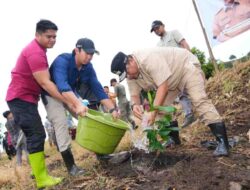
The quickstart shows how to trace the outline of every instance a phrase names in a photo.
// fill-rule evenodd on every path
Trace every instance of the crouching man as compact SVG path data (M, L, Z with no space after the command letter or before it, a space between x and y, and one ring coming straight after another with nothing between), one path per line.
M127 81L131 97L133 113L137 117L142 117L143 110L141 109L140 94L142 89L146 91L156 89L156 96L154 102L154 106L171 105L179 93L185 90L189 96L193 105L199 116L201 121L210 128L218 143L218 145L214 153L215 156L229 156L229 149L227 135L225 125L221 117L214 106L208 98L205 89L203 73L199 65L198 59L188 51L184 49L172 47L157 47L155 48L136 51L129 55L120 52L116 54L112 61L111 68L111 72L119 75L120 81L127 77ZM157 116L157 110L150 113L149 123L152 124Z

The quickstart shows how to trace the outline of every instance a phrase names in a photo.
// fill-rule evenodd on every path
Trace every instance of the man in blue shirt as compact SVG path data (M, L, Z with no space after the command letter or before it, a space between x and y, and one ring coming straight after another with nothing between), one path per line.
M82 103L78 97L77 90L80 84L83 83L90 87L91 90L95 95L99 101L107 107L109 111L112 115L114 119L118 119L118 114L113 104L104 91L100 83L97 78L95 71L91 62L90 61L92 60L94 53L99 53L95 48L93 41L87 38L82 38L77 41L75 48L72 53L64 53L58 56L53 62L50 68L51 79L56 85L59 91L66 100L71 103L74 109L73 111L77 113L78 107L82 107ZM60 151L63 159L67 168L69 174L73 176L80 175L84 173L84 171L76 166L74 160L73 155L71 151L71 139L68 131L66 109L72 112L72 110L64 105L63 103L46 94L42 97L44 97L44 102L48 117L48 118L54 127L59 151Z

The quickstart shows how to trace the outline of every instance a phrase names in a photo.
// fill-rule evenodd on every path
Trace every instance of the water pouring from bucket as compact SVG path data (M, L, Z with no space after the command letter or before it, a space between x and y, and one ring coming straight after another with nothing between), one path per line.
M141 127L136 131L137 133L135 134L135 130L131 129L130 130L131 136L131 140L133 144L133 147L139 150L143 150L145 153L149 153L149 147L148 149L149 144L148 137L147 139L147 135L144 131L144 130L149 129L153 128L152 127L148 125L148 118L147 113L146 111L143 115L141 125Z

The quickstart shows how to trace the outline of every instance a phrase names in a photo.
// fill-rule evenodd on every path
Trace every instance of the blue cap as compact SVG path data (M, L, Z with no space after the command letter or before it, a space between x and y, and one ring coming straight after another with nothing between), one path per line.
M99 54L99 50L98 52L95 48L95 46L93 42L93 41L87 38L82 38L78 40L76 44L77 49L78 48L82 48L86 53L91 54L95 54L93 53Z
M159 20L156 20L152 22L151 29L150 31L153 32L155 28L160 26L164 24Z

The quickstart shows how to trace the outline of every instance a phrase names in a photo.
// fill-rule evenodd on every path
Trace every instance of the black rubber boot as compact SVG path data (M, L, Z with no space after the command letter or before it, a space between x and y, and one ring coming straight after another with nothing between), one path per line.
M169 135L171 139L169 142L172 143L170 142L174 142L175 145L180 145L181 143L179 136L179 131L171 131ZM175 121L172 121L170 124L170 126L165 126L168 128L178 127L178 123L175 119Z
M83 169L78 168L75 164L73 155L72 154L71 150L70 148L62 152L61 153L62 157L66 166L68 172L71 176L75 176L82 175L85 173Z
M218 147L217 145L216 149L213 154L215 156L228 156L229 154L229 147L227 135L225 126L224 122L218 122L220 123L215 123L207 125L210 127L211 131L216 138L216 139L218 143Z
M194 115L192 114L188 114L190 115L185 116L184 122L181 127L184 128L189 126L190 125L196 120Z

